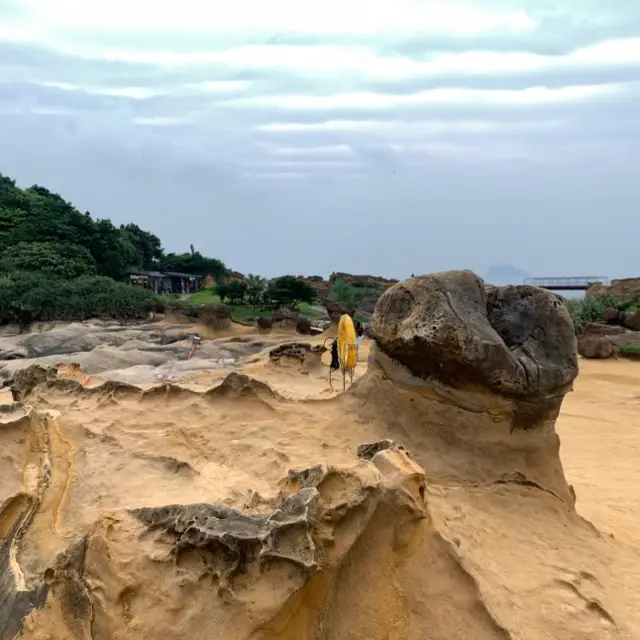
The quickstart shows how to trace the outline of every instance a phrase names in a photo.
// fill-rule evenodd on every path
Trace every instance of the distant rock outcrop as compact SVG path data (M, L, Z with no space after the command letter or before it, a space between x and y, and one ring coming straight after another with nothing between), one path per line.
M611 281L609 286L599 284L595 284L590 287L586 293L587 297L591 297L605 293L609 293L613 295L618 299L622 301L629 301L636 297L640 296L640 278L627 278L625 279L615 279Z
M635 355L640 358L640 331L628 329L617 324L588 323L578 339L578 350L580 355L586 358L607 359L617 354L630 356Z
M328 280L332 284L338 280L342 280L346 283L355 287L366 288L379 288L383 290L398 282L396 279L388 279L381 277L369 275L357 275L341 272L333 272Z
M230 328L232 324L232 308L223 304L192 305L187 300L172 300L167 303L165 321L181 324L192 324L198 322L211 329L216 330L224 330Z
M298 280L302 281L306 283L312 287L316 291L317 298L321 299L326 297L329 295L331 287L331 283L320 276L316 275L310 276L298 276Z

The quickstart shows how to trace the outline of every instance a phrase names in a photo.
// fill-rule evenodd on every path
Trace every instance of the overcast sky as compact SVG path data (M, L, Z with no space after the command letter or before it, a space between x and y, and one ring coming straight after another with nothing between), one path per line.
M0 0L0 172L14 177L22 187L37 183L59 192L81 209L120 223L132 221L160 236L167 250L186 251L191 244L238 270L272 276L284 273L327 274L334 270L398 277L453 268L470 268L483 275L491 264L508 263L537 276L602 275L611 277L640 276L640 4L631 0L476 0L468 3L439 0L245 0L221 3L202 0Z

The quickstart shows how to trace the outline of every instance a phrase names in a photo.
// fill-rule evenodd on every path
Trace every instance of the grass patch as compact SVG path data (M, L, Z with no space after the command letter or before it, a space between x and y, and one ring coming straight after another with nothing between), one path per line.
M220 303L220 298L214 293L213 289L204 289L192 295L187 299L190 304L198 306L204 304Z
M614 352L619 356L628 358L633 359L640 359L640 344L629 344L625 345L614 345Z
M270 318L273 314L273 310L266 310L250 305L228 305L233 309L232 318L236 320L248 321L262 317L266 317ZM187 298L190 304L198 306L204 304L221 303L220 298L216 295L212 289L205 289ZM326 315L322 310L306 303L301 303L296 310L301 314L312 319L319 319Z

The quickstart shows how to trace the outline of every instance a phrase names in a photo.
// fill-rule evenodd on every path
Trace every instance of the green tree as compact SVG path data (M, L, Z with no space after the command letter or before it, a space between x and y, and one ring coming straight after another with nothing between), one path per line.
M120 230L128 237L131 243L136 249L135 267L147 270L156 270L163 256L163 250L161 241L156 235L142 229L137 224L129 223L130 224L120 226Z
M215 291L222 301L228 300L232 304L241 304L244 300L248 288L247 283L241 280L233 280L228 282L219 284L215 287Z
M267 287L267 281L259 275L249 274L245 282L247 285L246 296L249 304L253 305L254 307L259 305L262 303L264 294Z
M64 244L51 242L21 242L5 249L2 254L1 267L6 271L24 271L41 272L69 279L85 275L96 275L96 262L87 248L68 243Z
M284 307L292 309L302 303L312 304L316 297L316 291L312 286L292 275L286 275L269 281L264 296L265 302L270 306L277 307Z
M89 249L94 257L99 274L119 280L125 276L128 269L135 265L138 260L138 254L130 235L124 233L112 224L110 220L100 219L95 222L93 232L89 240Z
M228 276L229 271L222 261L214 258L209 258L204 256L196 250L181 254L169 253L162 260L162 265L165 270L187 273L194 275L204 276L211 275L217 282L221 282Z

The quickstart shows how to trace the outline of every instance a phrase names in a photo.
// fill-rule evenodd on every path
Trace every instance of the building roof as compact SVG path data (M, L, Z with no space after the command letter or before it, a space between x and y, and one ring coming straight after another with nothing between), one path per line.
M156 277L154 278L173 277L196 278L202 278L202 276L179 272L161 271L129 270L128 273L130 275L136 276Z

